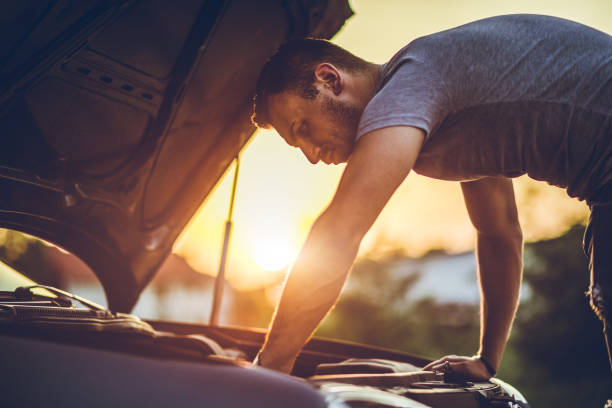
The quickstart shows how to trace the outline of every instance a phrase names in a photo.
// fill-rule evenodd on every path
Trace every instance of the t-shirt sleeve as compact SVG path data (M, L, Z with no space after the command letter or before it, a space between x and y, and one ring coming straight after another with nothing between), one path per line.
M437 128L444 118L447 104L445 94L443 81L438 78L435 73L428 70L422 63L411 60L402 62L394 71L389 79L366 106L359 123L357 134L357 139L370 132L382 128L392 126L412 126L422 129L426 134L426 139Z

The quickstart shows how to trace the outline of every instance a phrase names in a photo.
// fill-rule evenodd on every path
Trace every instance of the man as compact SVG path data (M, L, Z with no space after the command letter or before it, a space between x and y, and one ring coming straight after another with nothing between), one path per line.
M281 47L262 70L257 87L253 120L259 127L274 127L289 144L300 148L311 163L348 163L332 201L316 220L289 275L265 343L256 360L263 366L290 373L298 352L337 299L363 237L397 187L412 170L430 177L460 182L471 221L477 232L477 256L481 294L481 328L480 347L475 357L447 356L428 365L425 369L450 370L471 380L486 380L493 376L500 364L517 307L522 270L522 235L518 220L511 178L524 174L566 188L570 196L587 200L592 212L584 243L591 269L590 302L607 330L612 290L612 37L585 26L557 18L529 15L515 15L490 18L418 39L399 51L386 65L371 64L324 40L296 40Z

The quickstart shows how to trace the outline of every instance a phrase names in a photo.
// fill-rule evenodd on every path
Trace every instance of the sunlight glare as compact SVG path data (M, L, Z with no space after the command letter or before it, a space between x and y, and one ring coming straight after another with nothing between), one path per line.
M282 240L274 237L268 237L268 239L263 239L254 243L254 259L258 266L267 271L276 271L285 268L291 260L294 250L290 244L286 240Z

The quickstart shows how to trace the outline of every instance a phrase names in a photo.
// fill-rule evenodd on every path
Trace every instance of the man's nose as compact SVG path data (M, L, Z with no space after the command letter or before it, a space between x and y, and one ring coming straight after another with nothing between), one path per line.
M312 146L308 147L300 147L303 153L312 164L316 164L320 159L319 157L320 153L320 147Z

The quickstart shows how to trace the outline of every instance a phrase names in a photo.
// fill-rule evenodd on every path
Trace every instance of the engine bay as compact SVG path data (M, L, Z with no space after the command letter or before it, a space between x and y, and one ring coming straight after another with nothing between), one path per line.
M179 361L214 366L231 366L236 368L260 371L269 371L250 364L264 340L265 332L261 330L155 321L146 322L133 315L112 312L77 296L49 287L37 286L19 288L13 292L0 292L0 334L7 342L22 338L83 349L108 352L170 362ZM399 352L333 340L315 338L310 341L298 358L293 374L324 394L329 407L445 407L468 408L496 407L523 408L529 406L519 392L504 382L496 379L481 383L467 382L448 374L421 370L428 360ZM75 300L85 307L74 307Z

